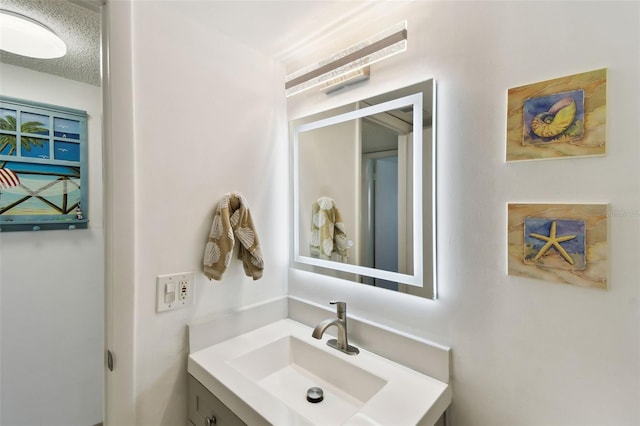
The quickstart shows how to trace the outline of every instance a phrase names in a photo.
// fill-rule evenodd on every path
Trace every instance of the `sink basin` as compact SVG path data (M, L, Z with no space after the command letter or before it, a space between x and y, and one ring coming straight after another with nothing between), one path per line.
M356 414L361 407L387 383L384 379L364 370L318 348L320 344L312 345L293 336L288 335L230 361L229 365L243 374L265 390L276 395L279 399L306 418L315 423L339 424ZM307 390L312 387L322 388L324 398L321 403L311 404L306 399Z
M385 424L419 424L433 406L447 406L451 398L449 385L360 348L360 354L351 357L326 345L326 338L321 341L311 337L312 328L288 319L284 319L196 352L189 356L188 371L248 424L263 423L279 424L360 425ZM323 390L324 398L320 403L307 402L307 389L317 386Z

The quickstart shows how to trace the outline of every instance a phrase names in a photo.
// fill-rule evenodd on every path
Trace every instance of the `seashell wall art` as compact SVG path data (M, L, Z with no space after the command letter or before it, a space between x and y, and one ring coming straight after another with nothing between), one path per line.
M608 204L521 204L509 203L508 208L508 274L549 281L571 284L583 287L606 289L608 285Z
M507 136L506 161L516 161L573 157L606 155L606 68L508 89Z

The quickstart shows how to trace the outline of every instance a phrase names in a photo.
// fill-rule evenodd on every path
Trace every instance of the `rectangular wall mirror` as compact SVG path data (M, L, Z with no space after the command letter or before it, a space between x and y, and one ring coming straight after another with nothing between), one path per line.
M436 298L435 247L435 107L436 101L435 80L426 81L290 122L293 208L292 256L294 267L345 279L368 285L430 298Z

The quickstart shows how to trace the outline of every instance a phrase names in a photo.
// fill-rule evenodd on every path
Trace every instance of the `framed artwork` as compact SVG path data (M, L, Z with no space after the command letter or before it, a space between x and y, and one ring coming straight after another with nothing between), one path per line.
M587 287L606 289L608 278L608 204L508 204L508 274Z
M516 161L606 155L606 68L588 72L508 89L506 161Z
M4 97L0 97L0 231L14 231L86 228L88 220L87 177L87 113L83 111Z

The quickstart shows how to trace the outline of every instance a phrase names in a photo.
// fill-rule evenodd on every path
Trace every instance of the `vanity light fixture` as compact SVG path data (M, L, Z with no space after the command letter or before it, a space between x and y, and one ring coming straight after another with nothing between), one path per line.
M331 81L342 78L347 74L355 72L372 64L407 50L407 21L404 21L378 34L345 49L333 55L318 62L286 76L285 81L285 93L287 97L291 96L320 85L331 85Z
M67 49L64 41L57 36L52 30L41 23L29 17L13 12L5 10L0 10L0 49L5 51L24 56L35 58L49 59L63 57L66 53Z

